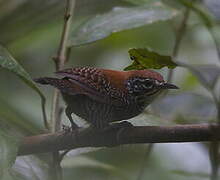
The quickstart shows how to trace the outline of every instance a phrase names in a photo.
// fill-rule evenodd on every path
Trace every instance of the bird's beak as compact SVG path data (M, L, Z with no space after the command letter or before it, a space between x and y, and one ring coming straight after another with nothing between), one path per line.
M159 86L161 89L179 89L176 85L168 83L164 83Z

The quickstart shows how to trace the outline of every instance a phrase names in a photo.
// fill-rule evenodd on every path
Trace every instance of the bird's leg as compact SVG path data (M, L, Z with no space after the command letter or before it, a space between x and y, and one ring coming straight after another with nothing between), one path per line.
M78 128L78 126L77 126L75 122L74 124L74 122L71 115L72 114L72 110L70 106L67 106L65 110L65 113L68 118L70 121L71 125L71 129L74 130Z

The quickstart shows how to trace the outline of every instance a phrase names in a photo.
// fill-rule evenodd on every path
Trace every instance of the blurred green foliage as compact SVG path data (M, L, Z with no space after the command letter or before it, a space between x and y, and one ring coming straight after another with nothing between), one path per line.
M79 38L84 27L89 24L91 26L101 24L102 18L106 21L108 26L98 28L98 36L83 36L90 44L73 47L70 60L65 66L92 66L116 69L122 69L131 63L128 53L129 48L151 48L160 54L172 55L176 30L182 17L185 6L176 1L128 0L77 0L74 13L72 33L71 38ZM209 179L210 168L207 150L200 144L184 144L170 145L156 145L150 157L145 157L146 145L134 145L112 148L92 149L88 148L72 150L62 162L64 180L73 179L137 179L143 165L145 172L141 175L142 179L189 180ZM174 74L173 81L181 88L177 94L170 94L156 101L150 109L150 114L145 113L133 119L134 124L157 124L195 123L212 122L216 120L217 111L210 94L201 84L207 88L219 94L219 64L215 46L209 32L204 26L204 22L194 11L190 17L177 59L181 66L190 67L188 72L185 68L177 67ZM29 0L0 0L0 44L7 48L23 68L29 73L32 78L51 75L55 70L52 58L56 53L62 29L65 2L56 0ZM14 165L10 168L15 158L18 139L15 133L21 136L37 134L44 130L40 105L40 100L36 93L31 90L14 75L0 67L0 157L0 169L9 169L10 173L5 175L0 171L2 179L32 179L41 180L48 179L50 154L34 156L18 157ZM162 17L158 16L154 23L149 23L146 16L146 23L143 18L137 27L135 24L139 13L135 11L135 18L126 11L130 24L125 22L119 29L116 22L109 22L108 14L117 16L113 13L117 8L125 10L132 9L144 9L144 7L152 6L152 2L158 4L172 14L166 21L159 21ZM195 5L197 11L207 14L215 29L215 39L219 42L220 36L219 25L216 10L210 12L199 0ZM52 88L44 88L42 90L47 99L47 112L50 113L52 98ZM166 77L168 68L158 70ZM213 5L209 4L209 1L205 1L209 8L213 10ZM91 21L98 17L100 21ZM78 27L78 35L74 33ZM66 119L63 114L64 124ZM5 127L10 127L6 132Z

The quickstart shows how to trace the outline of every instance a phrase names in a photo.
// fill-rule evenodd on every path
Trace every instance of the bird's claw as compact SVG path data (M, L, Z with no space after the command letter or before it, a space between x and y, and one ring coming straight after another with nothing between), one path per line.
M62 130L66 133L70 133L72 130L72 128L66 125L62 124Z
M133 127L132 123L131 123L127 121L121 121L123 122L115 123L114 123L110 125L103 129L106 130L117 129L126 128Z
M76 124L71 124L71 126L62 125L62 129L65 133L69 133L74 131L79 128L78 127Z

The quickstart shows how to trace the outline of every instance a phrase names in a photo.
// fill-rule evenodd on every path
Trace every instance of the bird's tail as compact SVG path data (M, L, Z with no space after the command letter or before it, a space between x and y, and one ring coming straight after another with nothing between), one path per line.
M74 93L74 88L73 84L66 79L65 78L61 79L56 78L44 77L42 78L40 78L34 79L35 82L41 84L45 85L49 85L53 86L58 89L62 91L61 92L71 93L73 91Z

